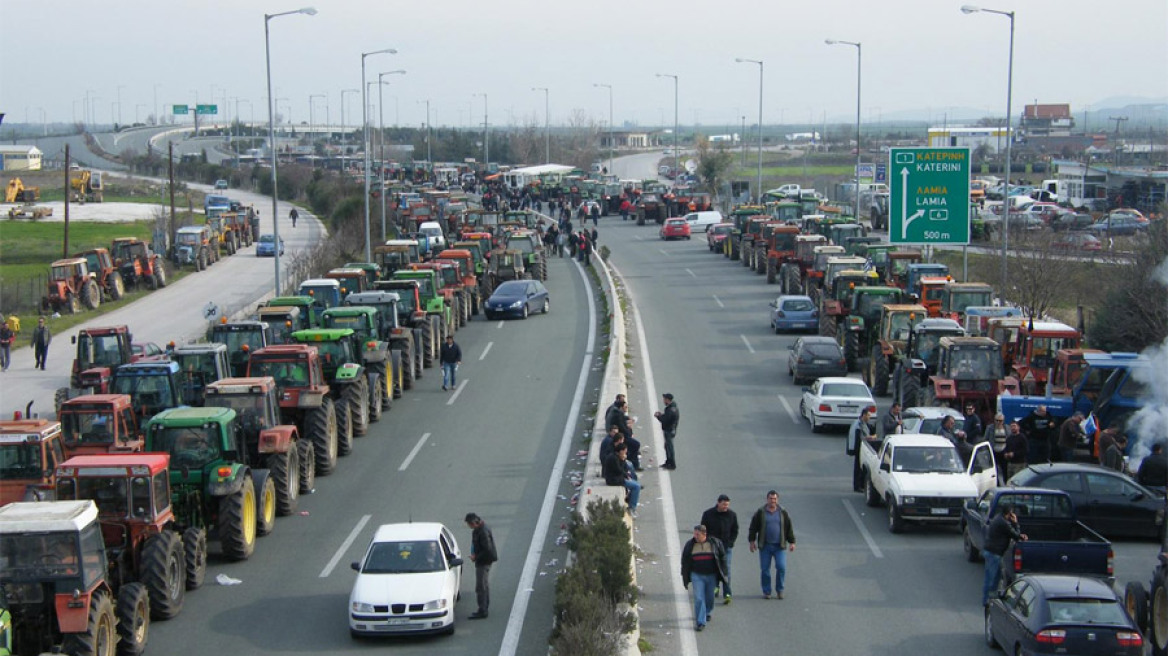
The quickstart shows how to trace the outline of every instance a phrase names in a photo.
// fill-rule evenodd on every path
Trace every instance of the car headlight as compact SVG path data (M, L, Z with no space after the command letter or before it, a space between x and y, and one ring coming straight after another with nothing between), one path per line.
M515 302L510 305L511 308L517 308L521 307L524 303L526 301L520 300Z
M447 607L447 599L443 598L444 599L440 599L428 602L423 606L423 610L429 611L430 610L438 610L443 609Z
M903 497L902 502L905 504L914 504L917 502L916 501L915 497L909 496L905 496L907 497Z
M374 612L374 605L372 604L360 602L351 602L351 611L358 613L370 613Z

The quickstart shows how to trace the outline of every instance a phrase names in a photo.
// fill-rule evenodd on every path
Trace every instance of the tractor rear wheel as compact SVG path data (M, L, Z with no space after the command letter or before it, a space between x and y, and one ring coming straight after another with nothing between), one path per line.
M369 373L367 378L369 390L369 397L368 401L369 413L369 420L374 423L380 421L383 409L383 398L386 382L382 377L382 373Z
M402 386L403 390L409 390L413 388L414 379L416 370L412 349L408 348L402 351L398 351L402 354L403 369Z
M183 607L185 599L185 583L186 567L182 542L178 534L172 531L164 531L146 540L142 550L140 568L140 579L151 598L151 618L158 620L166 620L177 616Z
M819 334L822 336L826 336L834 338L837 336L837 325L833 317L821 312L819 324Z
M187 590L193 590L201 587L205 578L207 558L207 548L206 533L203 528L191 527L182 532L182 538L185 567L185 586Z
M397 351L391 351L389 354L389 365L387 373L391 378L386 383L386 410L392 409L392 399L400 399L403 395L403 388L404 368L401 353Z
M900 405L904 408L912 407L922 405L921 400L921 387L919 379L914 374L902 372L898 389L898 398Z
M327 476L335 470L339 448L338 429L333 400L329 398L324 398L320 407L310 410L305 422L307 429L307 439L313 444L315 460L315 475Z
M777 279L777 264L775 260L768 258L766 268L766 280L767 284L775 284Z
M352 452L353 444L353 417L354 411L350 404L346 394L342 391L342 396L334 401L334 406L336 418L337 446L337 455L346 456Z
M160 260L155 263L153 278L156 288L162 288L167 286L168 282L164 264Z
M100 306L101 300L101 291L95 280L89 279L82 284L80 291L80 297L83 304L87 309L94 310Z
M115 656L117 638L116 631L116 619L112 602L108 594L102 590L97 590L90 598L87 626L84 632L67 634L64 636L63 651L74 656Z
M301 485L301 474L299 444L292 444L286 452L270 454L265 461L276 492L276 509L278 515L285 516L291 515L297 509Z
M277 512L277 497L276 486L269 472L252 470L253 481L259 481L258 485L259 493L257 501L257 517L256 526L258 536L267 536L274 531Z
M310 494L314 492L316 464L315 463L315 449L312 441L302 437L297 444L300 471L299 482L299 490L300 494Z
M115 271L110 273L107 283L109 288L109 295L111 300L116 301L121 299L125 294L125 284L120 273Z
M350 405L353 413L353 435L358 436L363 436L367 433L370 420L369 381L365 376L360 376L353 383L346 385L342 391L342 395Z
M144 652L149 633L151 606L149 596L144 585L136 582L123 585L119 591L115 613L117 621L117 631L119 638L117 652L123 656L138 656Z
M257 495L251 475L246 475L243 481L241 489L230 495L219 499L219 534L224 555L231 560L244 560L250 557L254 552L257 534Z
M879 345L875 345L872 349L869 361L868 373L869 379L868 384L875 396L884 396L888 394L889 363L887 356L884 355Z
M436 317L428 317L426 321L422 323L423 361L424 368L432 368L434 364L434 337Z
M843 343L845 356L847 367L849 372L854 372L859 370L860 346L860 334L855 331L849 330L844 337Z

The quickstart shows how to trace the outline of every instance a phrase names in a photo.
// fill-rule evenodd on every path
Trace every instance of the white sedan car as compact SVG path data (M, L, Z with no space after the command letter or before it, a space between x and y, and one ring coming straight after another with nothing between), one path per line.
M454 608L459 595L463 561L454 535L441 523L400 523L382 525L377 530L362 560L351 564L358 573L349 598L349 624L352 637L374 636L390 634L454 633Z
M849 426L858 418L862 410L868 408L874 421L876 414L876 404L868 387L861 380L843 377L824 377L816 380L810 387L804 388L799 413L810 422L813 432L819 433L825 425L834 425Z

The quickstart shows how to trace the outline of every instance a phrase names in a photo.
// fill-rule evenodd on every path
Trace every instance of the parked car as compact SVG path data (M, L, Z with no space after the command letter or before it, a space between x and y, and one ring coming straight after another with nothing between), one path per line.
M164 351L158 344L151 342L143 343L131 343L131 356L133 361L137 361L145 358L149 358L163 355Z
M229 188L228 181L224 179L220 179L215 181L214 188L217 190L226 190Z
M849 426L858 418L862 410L866 408L875 416L876 412L875 401L867 385L861 380L843 377L822 377L813 382L810 387L804 388L800 408L801 415L809 421L813 432L821 432L823 427L829 425Z
M256 244L256 257L272 257L276 256L275 237L271 234L262 234ZM285 250L284 240L281 238L279 242L279 255L283 257Z
M802 337L789 347L788 366L788 374L796 385L824 376L847 376L847 363L841 347L833 338L817 335Z
M1141 485L1123 473L1097 465L1080 463L1046 463L1032 465L1014 475L1008 482L1014 486L1039 487L1062 490L1070 495L1079 519L1098 532L1109 537L1159 537L1163 529L1164 517L1164 496Z
M1133 217L1137 222L1145 224L1149 222L1148 218L1143 215L1140 211L1132 208L1117 208L1109 212L1109 216L1113 218L1117 216Z
M1054 237L1051 243L1051 247L1056 250L1097 252L1102 250L1102 244L1098 237L1090 233L1078 231L1076 232L1070 232Z
M1035 202L1027 205L1019 212L1028 216L1033 216L1039 218L1044 224L1049 224L1052 219L1060 213L1061 209L1056 203L1042 202Z
M1106 234L1113 236L1133 235L1146 231L1148 226L1147 221L1140 221L1136 215L1119 211L1114 211L1107 216L1087 228L1090 232L1101 235Z
M1106 582L1094 578L1072 575L1037 574L1019 577L998 597L991 599L984 612L984 632L986 644L992 648L999 647L1011 654L1066 653L1097 655L1141 656L1144 652L1144 642L1139 630L1125 610L1123 602Z
M497 317L516 316L525 319L533 312L537 311L546 314L550 309L550 300L548 290L541 282L534 280L513 280L501 283L488 299L484 307L485 317L490 321Z
M691 240L691 231L689 223L683 218L674 218L666 220L660 229L659 234L662 240L681 239Z
M909 407L902 411L902 432L939 435L941 423L945 417L950 416L955 419L955 429L961 426L964 418L961 412L953 408L938 406ZM967 440L972 444L982 436L967 436Z
M349 597L349 625L351 634L356 637L404 633L454 633L455 606L459 598L463 561L454 534L440 523L415 522L381 525L375 533L362 559L351 564L358 573Z
M683 217L692 230L701 227L704 232L708 232L711 227L724 221L724 218L720 211L713 210L704 211L688 213Z
M802 295L784 295L770 303L771 311L770 325L777 335L784 330L807 330L816 331L818 326L818 311L810 297Z
M1087 228L1095 223L1094 217L1090 214L1085 212L1076 212L1064 211L1055 217L1050 223L1051 229L1055 231L1068 230L1082 230Z
M720 223L716 225L707 227L706 234L708 249L713 252L720 251L725 240L731 233L734 224L728 223Z

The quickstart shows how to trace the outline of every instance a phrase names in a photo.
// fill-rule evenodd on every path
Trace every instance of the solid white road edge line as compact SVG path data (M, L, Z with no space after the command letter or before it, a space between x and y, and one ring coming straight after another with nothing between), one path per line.
M489 352L493 345L493 341L487 344L479 358L479 361L483 361Z
M725 304L721 301L717 295L712 295L713 298L717 304L720 308L725 308Z
M420 450L423 445L432 434L428 432L423 434L417 443L399 467L399 471L405 471L412 462Z
M681 543L679 538L675 504L669 470L660 470L661 504L670 564L668 571L680 572ZM698 650L694 632L685 628L693 626L692 608L687 593L679 576L669 576L673 590L674 602L674 612L678 622L677 631L683 656L697 656ZM658 397L648 350L647 339L632 288L626 284L626 289L639 344L639 354L643 363L650 413L656 411ZM650 422L653 435L655 452L662 458L664 453L664 439L659 422ZM609 265L619 277L619 270L610 262Z
M755 354L755 350L747 339L747 338L744 334L740 334L740 337L748 350L751 354Z
M469 379L464 378L462 382L457 385L456 389L449 399L446 404L447 406L453 405L469 381Z
M319 575L320 578L325 578L329 576L345 553L351 546L362 530L371 518L371 515L364 515L359 521L326 565Z
M572 261L583 282L589 310L589 327L586 345L569 415L566 421L559 449L550 475L534 533L531 539L499 652L499 656L514 656L517 651L537 570L540 564L540 556L545 546L559 487L562 482L568 456L579 421L579 417L596 343L596 314L594 294L582 266L578 262Z
M883 554L875 542L873 537L862 522L858 514L848 499L841 499L842 502L864 540L875 557L879 559L883 559Z
M786 398L779 394L778 398L790 418L792 423L797 425L797 424L801 423L801 417L798 416Z

